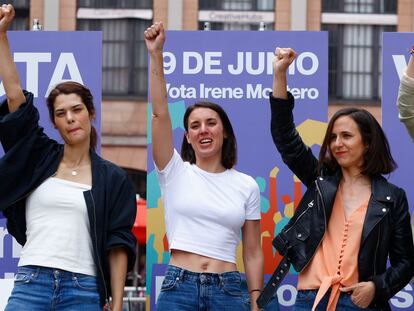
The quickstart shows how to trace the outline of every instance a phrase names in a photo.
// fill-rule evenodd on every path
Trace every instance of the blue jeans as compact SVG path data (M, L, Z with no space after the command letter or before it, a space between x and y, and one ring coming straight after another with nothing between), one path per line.
M57 269L33 266L24 266L19 268L15 278L13 291L8 301L5 311L34 311L44 311L48 310L61 311L78 310L93 311L102 310L99 303L98 283L95 277L66 271Z
M168 265L165 276L157 302L156 306L158 311L207 311L239 311L248 310L248 304L244 301L241 289L241 278L239 272L226 272L221 274L209 273L197 273L189 271L174 266Z
M317 294L317 290L299 290L297 294L296 300L294 308L295 311L307 311L312 310L312 307ZM377 309L365 308L361 308L357 306L352 302L350 293L341 293L336 308L337 311L360 311L364 310L366 311L373 310ZM324 296L319 303L316 308L317 311L325 311L328 303L330 292L329 290Z

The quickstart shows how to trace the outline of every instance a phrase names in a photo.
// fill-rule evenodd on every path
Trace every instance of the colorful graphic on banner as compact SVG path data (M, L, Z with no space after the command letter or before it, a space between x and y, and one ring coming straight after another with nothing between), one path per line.
M410 55L409 50L414 41L414 33L383 33L383 47L382 100L382 125L388 138L393 156L398 165L398 169L391 174L390 181L404 189L407 195L412 216L414 212L414 191L413 184L414 168L413 163L414 149L414 145L405 128L404 124L400 122L398 116L397 101L400 79L407 66ZM404 290L397 294L391 301L393 306L403 309L412 310L414 305L414 291L412 283L406 286Z
M265 274L271 274L280 259L271 245L272 239L284 226L292 216L295 208L305 191L304 187L283 163L273 143L270 132L270 110L268 98L272 85L272 65L275 47L293 47L297 53L297 58L288 70L288 87L296 99L295 108L295 115L297 127L305 143L318 153L326 127L327 113L327 99L328 55L327 32L280 32L214 31L208 32L194 31L180 32L168 31L164 57L170 112L172 119L175 146L179 151L184 132L182 121L186 106L202 100L215 102L223 106L230 118L237 138L238 148L238 162L236 169L252 176L258 183L261 193L262 231L262 242L265 260ZM151 129L149 125L148 134L147 221L147 293L150 297L151 310L155 310L155 300L159 292L165 267L169 259L168 246L164 226L163 207L151 153ZM282 308L292 306L296 296L296 278L293 272L278 292ZM237 249L238 269L244 273L241 257L241 245ZM149 107L148 120L151 121L151 108Z
M18 69L22 86L34 94L34 101L40 113L40 122L48 135L52 138L62 142L58 133L50 122L46 105L46 97L52 87L58 83L67 80L73 80L85 84L92 92L96 109L96 117L94 124L99 134L101 127L101 120L102 58L102 32L44 32L10 31L8 35L13 57ZM3 292L3 279L13 278L16 270L21 247L8 233L6 227L6 221L0 212L0 292ZM0 79L0 101L5 100L5 94L3 84ZM7 297L0 296L0 310L2 310L2 299ZM0 158L4 154L0 145Z

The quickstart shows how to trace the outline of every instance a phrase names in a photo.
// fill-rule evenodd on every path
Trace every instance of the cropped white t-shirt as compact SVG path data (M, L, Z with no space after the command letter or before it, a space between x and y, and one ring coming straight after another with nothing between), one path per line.
M221 173L209 173L188 162L184 162L175 149L174 154L165 168L161 171L157 170L158 178L164 203L166 230L170 249L177 249L229 262L236 263L236 248L240 241L241 228L246 220L260 220L260 193L258 185L253 178L234 169L228 169Z

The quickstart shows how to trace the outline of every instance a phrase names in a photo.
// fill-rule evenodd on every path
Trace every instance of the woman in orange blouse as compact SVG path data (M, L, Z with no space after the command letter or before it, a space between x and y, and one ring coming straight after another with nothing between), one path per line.
M292 219L276 239L284 243L285 255L299 273L298 286L298 293L295 306L296 310L383 310L390 310L388 300L408 283L414 272L414 250L410 224L410 218L407 200L404 191L388 182L382 175L390 174L396 166L391 154L385 134L373 116L365 110L352 108L339 110L330 120L318 160L313 156L312 152L302 141L295 128L292 112L295 98L286 90L287 85L286 70L295 58L295 51L289 49L277 49L274 64L273 92L270 96L272 115L272 137L284 161L295 174L308 188ZM387 269L387 259L391 261Z

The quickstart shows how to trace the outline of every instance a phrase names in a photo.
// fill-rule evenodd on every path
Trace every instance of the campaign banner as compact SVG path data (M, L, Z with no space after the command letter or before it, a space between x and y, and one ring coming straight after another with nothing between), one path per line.
M328 37L326 32L231 31L168 31L164 55L164 64L169 106L172 122L175 147L179 152L184 133L183 118L186 107L199 101L210 101L221 105L229 115L237 139L238 153L238 162L235 168L253 177L258 184L261 192L261 234L264 257L264 270L267 278L271 274L281 258L275 251L271 244L272 239L282 229L292 216L297 205L306 189L283 163L272 141L270 130L270 114L269 93L272 89L273 73L272 64L276 47L292 47L297 53L297 57L288 70L288 88L295 98L295 107L294 111L297 128L305 143L318 155L326 128L328 96ZM147 227L147 291L151 310L155 310L156 299L159 293L166 264L169 260L168 243L165 233L163 205L151 153L151 107L149 104L148 120ZM281 309L289 310L293 305L296 295L296 276L293 270L278 292ZM244 272L240 244L237 253L239 272Z
M392 154L398 166L397 170L390 175L390 181L405 190L409 203L411 216L414 212L414 191L413 184L414 168L413 163L414 149L414 145L403 123L399 120L398 115L397 100L400 81L403 73L406 69L410 56L410 50L414 40L414 33L389 33L385 32L383 35L383 44L382 65L383 69L382 78L382 126L386 134L389 141ZM410 283L391 300L391 304L399 310L412 310L414 306L414 294L413 283Z
M46 98L50 91L56 84L66 81L76 81L85 85L91 90L94 100L96 111L96 117L93 124L99 134L101 129L102 49L102 32L67 32L39 31L35 32L23 31L9 31L8 36L13 58L16 64L22 87L34 94L34 103L40 112L40 124L48 135L62 144L62 140L49 118L46 102ZM6 226L6 220L0 212L0 311L4 308L13 283L13 278L16 271L21 247L8 232ZM0 101L6 100L4 87L0 76ZM5 153L0 145L0 158ZM7 182L2 179L1 184Z

